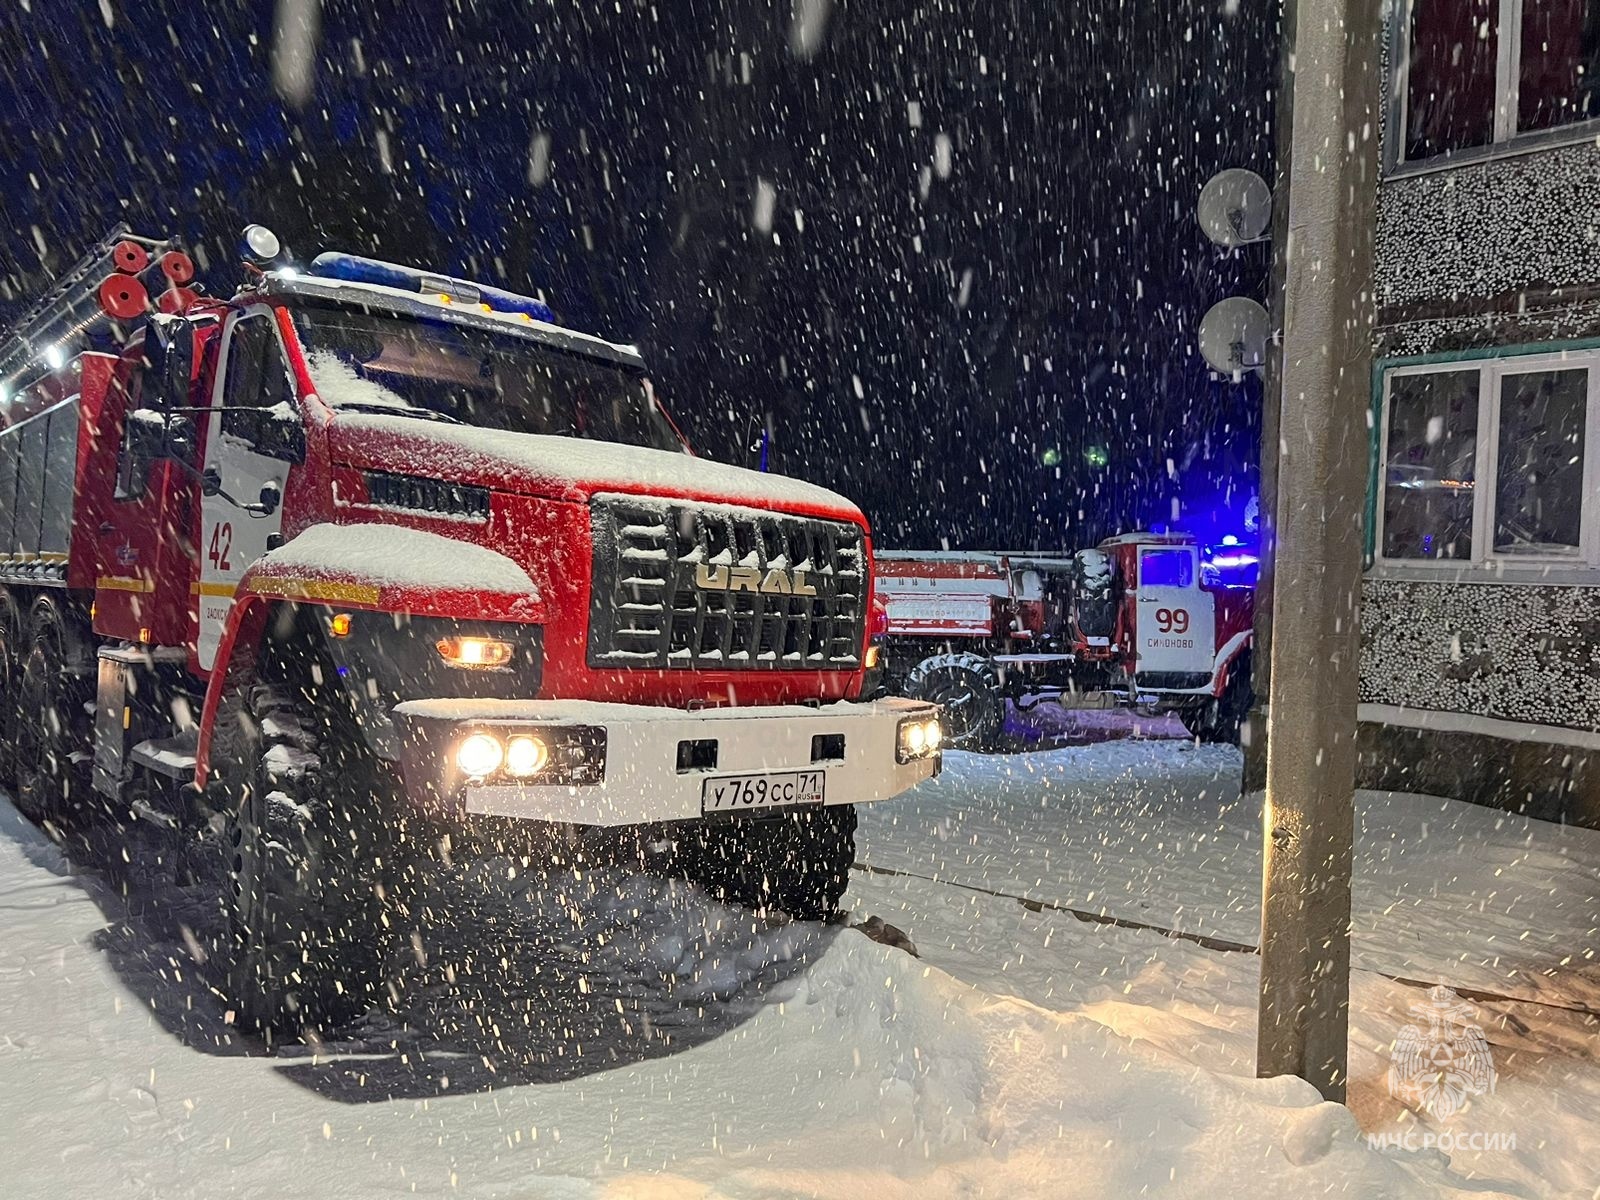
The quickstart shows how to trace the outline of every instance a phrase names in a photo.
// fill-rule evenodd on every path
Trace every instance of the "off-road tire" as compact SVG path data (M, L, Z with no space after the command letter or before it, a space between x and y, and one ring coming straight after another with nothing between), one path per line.
M997 671L988 660L974 654L941 654L924 659L907 674L901 690L906 696L939 704L946 746L964 750L982 750L994 747L998 742L1004 718L1004 700Z
M21 670L23 620L9 592L0 587L0 787L13 788L15 783L15 741L21 710L18 700Z
M77 816L90 793L91 718L87 707L93 699L92 667L82 640L68 624L70 620L51 599L41 598L28 613L23 651L15 667L16 684L10 736L16 807L32 820L57 827Z
M765 910L779 910L799 920L823 920L835 914L848 884L849 870L853 862L857 816L853 804L783 810L759 817L719 818L697 822L683 832L678 846L686 876L719 901Z
M312 688L292 688L274 671L232 696L222 719L230 724L221 753L231 758L232 777L224 781L223 837L225 904L228 914L226 988L238 1024L271 1035L323 1034L385 1000L390 942L385 920L385 880L399 872L401 854L392 828L391 787L364 743L349 711Z
M1252 697L1250 660L1247 654L1237 661L1230 670L1228 682L1221 697L1210 700L1197 707L1180 710L1178 715L1188 732L1201 743L1239 745L1241 732L1249 712Z

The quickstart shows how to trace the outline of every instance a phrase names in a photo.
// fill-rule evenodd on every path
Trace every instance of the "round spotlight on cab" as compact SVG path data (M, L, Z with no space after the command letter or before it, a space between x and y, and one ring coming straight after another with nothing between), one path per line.
M240 243L241 256L247 261L264 268L273 263L283 252L282 242L272 230L260 224L250 224L245 227L241 234Z
M545 741L537 737L520 735L511 738L506 747L505 762L507 774L517 778L527 778L537 774L548 764L549 754Z
M488 733L476 733L464 738L458 745L456 751L456 765L463 774L472 778L484 778L497 771L505 760L505 750L498 738Z

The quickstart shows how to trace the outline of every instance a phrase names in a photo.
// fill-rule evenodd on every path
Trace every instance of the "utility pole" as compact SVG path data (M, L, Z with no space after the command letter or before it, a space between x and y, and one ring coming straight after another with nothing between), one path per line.
M1283 45L1292 83L1286 177L1287 229L1283 247L1284 285L1278 440L1265 451L1277 455L1275 560L1268 712L1258 1075L1295 1074L1313 1083L1328 1100L1344 1101L1347 1078L1350 900L1363 513L1367 471L1367 428L1373 319L1372 252L1381 117L1379 88L1380 0L1285 0Z
M1241 787L1245 796L1265 789L1268 698L1270 693L1273 578L1276 553L1276 508L1279 434L1282 394L1282 341L1289 213L1289 169L1292 159L1293 70L1287 48L1292 38L1288 23L1294 18L1294 0L1285 0L1286 9L1280 11L1280 36L1285 49L1281 57L1273 116L1276 130L1275 171L1271 194L1279 199L1273 209L1270 237L1272 249L1268 296L1269 327L1273 332L1263 364L1261 438L1257 518L1259 573L1255 595L1252 647L1252 703L1241 738L1244 762Z

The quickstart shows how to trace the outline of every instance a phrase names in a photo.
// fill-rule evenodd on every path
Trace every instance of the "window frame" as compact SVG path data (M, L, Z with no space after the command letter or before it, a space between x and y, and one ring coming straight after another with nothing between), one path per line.
M1418 573L1428 577L1472 574L1552 582L1551 573L1561 569L1600 573L1600 415L1600 347L1515 354L1454 357L1439 361L1376 365L1382 382L1377 407L1376 455L1373 485L1371 564L1380 574ZM1471 551L1467 558L1443 559L1390 557L1383 554L1393 379L1409 376L1470 371L1478 373L1478 399ZM1545 552L1496 553L1492 544L1497 506L1502 381L1508 376L1554 370L1587 370L1583 447L1584 460L1578 546L1575 553Z
M1499 37L1497 46L1493 130L1488 144L1443 152L1424 158L1408 159L1405 154L1409 116L1408 100L1411 51L1410 28L1415 0L1394 0L1387 37L1391 69L1388 82L1385 159L1389 174L1424 173L1466 163L1488 160L1568 144L1593 141L1600 133L1600 116L1544 129L1522 132L1517 129L1520 104L1521 47L1524 0L1498 0Z
M209 405L207 447L213 438L232 438L248 445L253 453L293 464L303 463L305 451L304 439L305 401L275 308L253 306L233 315L218 337L216 376ZM256 404L229 402L239 364L235 359L241 333L248 335L263 327L268 331L261 349L260 376L255 380ZM277 447L262 431L272 427L269 410L275 406L263 403L269 376L284 392L276 403L287 404L300 431L298 448Z
M1141 590L1147 586L1186 589L1196 588L1199 575L1199 562L1198 549L1191 545L1154 543L1139 546L1137 550L1137 572L1138 586ZM1183 555L1186 561L1184 571L1187 582L1175 584L1147 584L1144 576L1146 556L1155 554Z

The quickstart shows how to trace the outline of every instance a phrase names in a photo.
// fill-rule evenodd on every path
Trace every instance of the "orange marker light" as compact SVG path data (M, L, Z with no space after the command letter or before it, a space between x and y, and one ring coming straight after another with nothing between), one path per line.
M331 637L342 638L348 636L351 630L352 620L351 615L347 613L335 613L330 620L329 626Z
M491 639L471 637L452 637L438 640L436 648L441 657L451 666L470 669L490 669L504 667L511 661L515 647L510 643Z

